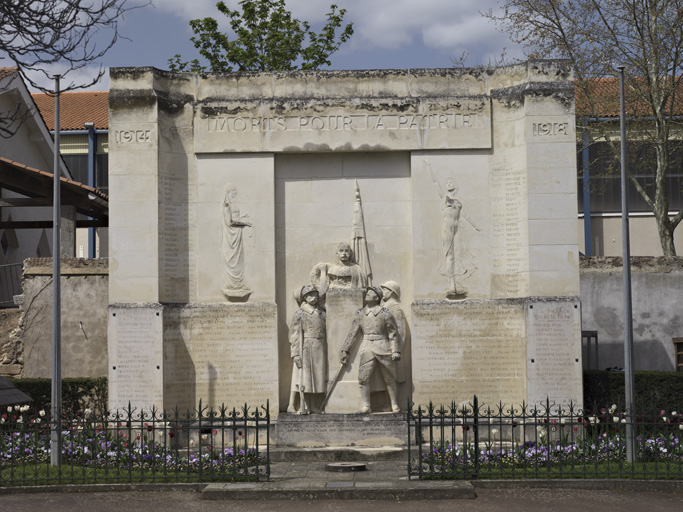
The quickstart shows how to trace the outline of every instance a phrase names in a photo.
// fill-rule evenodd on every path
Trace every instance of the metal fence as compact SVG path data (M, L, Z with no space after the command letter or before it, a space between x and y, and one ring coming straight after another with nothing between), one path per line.
M14 303L13 296L22 294L22 285L21 281L22 275L22 263L16 264L0 265L0 307L14 307Z
M412 408L408 413L409 457L409 477L424 479L476 479L557 478L616 478L683 479L683 422L678 409L654 411L627 416L615 405L594 411L578 409L571 404L560 406L547 402L542 406L532 407L522 404L518 407L499 404L495 406L479 405L476 395L471 403ZM635 439L635 459L630 463L626 461L626 425L632 425Z
M51 423L47 411L30 411L28 407L11 407L2 411L0 422L0 486L11 486L80 483L189 482L228 481L260 481L270 479L269 404L252 409L246 405L239 409L222 407L218 410L202 407L192 411L140 411L130 407L126 410L99 416L86 409L62 421L61 466L51 467Z

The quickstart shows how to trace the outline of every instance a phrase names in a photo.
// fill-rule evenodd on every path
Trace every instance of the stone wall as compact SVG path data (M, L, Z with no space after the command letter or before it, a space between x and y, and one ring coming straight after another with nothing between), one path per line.
M674 348L671 338L683 336L683 312L680 307L683 300L683 258L645 257L633 257L631 267L634 356L636 370L674 370ZM624 368L623 276L622 258L617 257L601 258L583 258L581 264L582 330L597 330L599 343L599 370L611 367Z
M62 377L99 377L107 375L107 313L108 259L95 260L71 258L61 260L61 303ZM21 311L21 316L18 327L10 338L10 344L3 352L7 364L22 368L20 376L24 378L51 378L52 344L52 258L31 258L24 261L23 284L23 295L14 298Z

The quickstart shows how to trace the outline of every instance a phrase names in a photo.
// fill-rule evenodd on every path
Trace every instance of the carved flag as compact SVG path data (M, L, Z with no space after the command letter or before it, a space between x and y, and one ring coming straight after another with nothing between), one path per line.
M367 276L368 287L372 285L372 273L367 246L362 205L359 187L357 180L355 180L355 201L353 210L352 227L352 244L353 252L355 256L356 262Z

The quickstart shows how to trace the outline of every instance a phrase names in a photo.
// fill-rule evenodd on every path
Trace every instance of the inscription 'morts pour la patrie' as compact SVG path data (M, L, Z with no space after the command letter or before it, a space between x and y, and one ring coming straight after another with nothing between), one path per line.
M470 113L445 113L430 114L409 114L351 115L299 116L260 117L222 116L208 118L208 132L258 132L281 131L354 131L377 130L406 130L423 129L444 130L478 128L478 114Z

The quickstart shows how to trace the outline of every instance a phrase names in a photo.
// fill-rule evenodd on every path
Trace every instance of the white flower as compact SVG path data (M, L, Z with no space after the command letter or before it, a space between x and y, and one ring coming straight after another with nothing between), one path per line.
M596 417L594 416L592 416L588 418L590 423L592 424L596 423Z
M494 418L490 418L489 421L490 424L493 424L495 420Z
M17 419L17 423L23 423L23 419L21 416Z
M26 405L22 407L21 412L28 412L30 408L30 406L28 405Z
M84 412L85 417L89 417L91 415L92 411L91 409L87 408L86 408Z
M498 430L496 429L492 429L491 432L492 436L496 436L498 434Z
M665 416L662 417L662 418L664 422L668 422L668 418Z
M190 446L194 446L195 442L194 443L194 439L191 438L190 441Z
M675 417L676 415L677 417L677 413L676 411L672 411L671 414L671 415Z
M12 410L12 406L8 406L7 408L7 412L12 412L13 408Z
M566 423L566 418L561 418L560 423L563 425L567 424Z
M683 423L681 424L679 424L679 429L682 430L683 430Z
M624 419L621 419L621 423L625 423L624 424L627 422L626 418L622 418Z
M5 423L5 419L4 418L0 418L0 424L1 424Z
M619 423L620 422L620 418L618 416L614 416L613 418L613 422L615 423Z
M40 418L36 418L36 423L40 423L41 421L41 419Z
M617 408L617 406L618 405L614 404L610 407L609 412L613 415Z
M41 409L39 412L39 415L42 417L44 417L46 413L45 410Z

